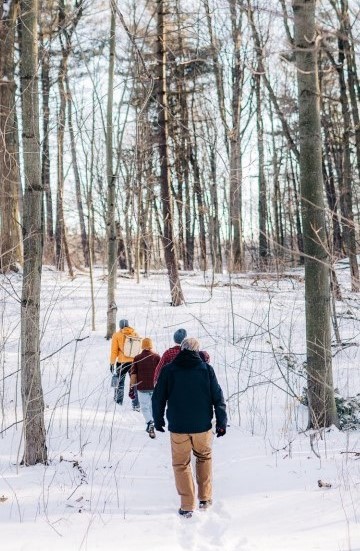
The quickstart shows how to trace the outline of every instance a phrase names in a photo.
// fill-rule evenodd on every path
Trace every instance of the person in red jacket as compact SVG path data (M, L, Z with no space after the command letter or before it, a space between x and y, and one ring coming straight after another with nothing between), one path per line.
M176 357L179 353L181 349L181 344L183 340L187 337L187 331L183 328L179 328L174 334L173 338L176 345L166 350L162 356L156 368L154 376L154 385L156 385L160 375L161 371L165 365L171 363ZM210 358L209 354L205 351L200 351L199 353L202 360L206 363L210 363Z
M149 338L144 338L142 341L142 352L134 358L130 373L130 383L132 388L136 388L141 410L146 422L146 430L151 438L155 438L155 434L154 427L152 409L152 396L154 387L153 382L155 369L160 360L160 356L152 350L153 348L153 341Z

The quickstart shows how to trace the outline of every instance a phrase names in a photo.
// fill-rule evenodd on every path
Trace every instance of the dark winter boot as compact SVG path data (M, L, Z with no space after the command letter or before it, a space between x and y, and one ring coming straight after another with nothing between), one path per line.
M209 500L200 500L199 505L199 509L203 511L207 510L212 505L212 501L211 499Z
M193 513L193 511L189 511L183 510L180 508L178 511L179 515L185 518L191 518Z
M149 422L148 433L149 433L149 437L153 439L156 437L154 428L154 424L151 420L151 422Z

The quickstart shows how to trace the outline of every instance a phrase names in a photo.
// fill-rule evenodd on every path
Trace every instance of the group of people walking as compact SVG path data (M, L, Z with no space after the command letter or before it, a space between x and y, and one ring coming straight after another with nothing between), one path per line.
M130 373L130 389L129 393L134 411L141 411L146 421L146 430L151 438L155 438L155 431L165 432L165 409L170 434L172 461L177 491L181 499L179 514L189 519L196 507L195 487L191 467L191 451L196 459L196 479L198 492L199 508L205 511L212 503L212 419L215 412L216 423L215 430L217 437L225 435L227 423L226 407L222 391L210 362L209 353L200 350L199 340L187 336L186 329L180 328L173 335L175 345L165 351L161 358L153 349L153 341L149 338L140 339L126 319L122 319L119 324L120 328L112 337L110 364L110 370L117 379L117 385L115 389L115 399L118 404L123 404L126 374ZM136 354L132 351L137 349L136 341L142 348Z

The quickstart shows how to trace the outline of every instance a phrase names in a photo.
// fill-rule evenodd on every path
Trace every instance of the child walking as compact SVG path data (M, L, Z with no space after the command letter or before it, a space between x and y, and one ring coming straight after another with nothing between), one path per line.
M134 358L130 373L130 381L131 387L135 387L137 390L141 411L145 419L146 425L146 430L151 438L155 438L155 434L154 427L152 409L152 397L154 386L153 382L155 370L160 360L160 357L157 353L153 352L153 341L149 338L144 338L142 341L142 352Z

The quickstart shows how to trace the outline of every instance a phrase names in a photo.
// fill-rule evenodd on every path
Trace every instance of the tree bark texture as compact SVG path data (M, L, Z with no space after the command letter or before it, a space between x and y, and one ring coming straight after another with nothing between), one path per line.
M45 197L45 204L43 225L45 229L44 236L45 236L44 253L45 262L55 265L55 240L54 231L53 208L52 193L50 183L50 162L49 139L50 115L49 97L50 95L50 46L45 46L43 37L41 32L40 38L41 52L41 77L42 99L42 128L43 132L42 149L41 155L42 155L41 171L42 185Z
M23 413L24 449L23 464L28 465L47 462L47 453L44 417L44 403L40 367L40 299L43 244L42 227L42 208L43 190L41 182L39 121L38 76L37 25L38 15L38 7L37 0L21 0L21 18L22 24L20 77L21 81L22 99L23 152L25 184L23 227L24 253L24 266L21 305L21 382Z
M205 213L206 209L204 202L204 193L201 185L200 174L200 169L196 152L197 150L196 139L194 145L189 142L189 147L190 161L193 169L194 187L193 186L194 192L196 198L197 214L199 225L199 234L200 256L200 268L203 272L207 270L207 258L206 235ZM195 140L195 133L194 138Z
M107 316L107 329L106 338L110 339L116 330L116 317L117 309L115 293L116 289L117 265L117 251L115 215L116 187L116 179L113 170L113 117L112 113L113 109L114 63L115 65L115 42L116 16L114 2L110 0L111 6L111 23L110 27L108 85L106 137L106 155L107 177L107 219L106 223L107 229L108 253L108 276L107 299L108 303Z
M0 5L0 194L1 216L0 251L0 271L5 272L16 268L16 264L22 264L21 230L19 208L19 190L20 174L18 160L18 140L15 101L14 48L16 18L19 4L14 0L9 5L5 3Z
M258 194L259 192L258 207L259 239L259 249L260 269L266 264L269 253L269 248L267 232L267 208L266 185L264 165L265 161L264 148L264 133L262 115L261 80L262 75L266 85L266 79L263 60L263 48L254 20L254 10L249 3L248 12L248 16L251 28L256 52L257 64L256 72L254 76L255 84L256 106L256 120L257 136L258 158Z
M65 224L63 206L64 184L64 139L65 127L66 105L66 100L64 80L68 58L68 54L63 50L63 55L60 63L58 77L59 99L60 97L57 125L57 186L56 209L55 239L56 261L57 269L63 272L65 264L65 245L64 241L65 235Z
M216 146L216 143L209 146L210 152L209 150L210 173L211 177L209 186L211 205L210 205L211 251L213 262L213 266L215 273L222 273L223 266L220 228L219 213L219 206L217 184Z
M264 165L265 161L264 148L264 133L262 115L261 82L261 73L263 69L260 61L255 79L256 103L257 107L256 112L257 139L258 153L258 194L259 192L258 207L259 233L259 263L260 269L263 269L266 265L269 254L269 249L267 231L267 202L266 183Z
M89 245L86 227L83 205L80 174L77 158L77 153L75 137L73 125L72 112L72 96L68 76L66 75L65 81L66 89L67 107L68 123L70 138L72 163L74 175L77 207L79 216L80 233L85 266L89 268Z
M305 259L306 340L307 346L308 399L309 405L309 427L319 428L338 423L333 389L331 345L329 267L325 222L323 191L322 158L318 72L317 63L317 48L315 22L315 0L293 0L293 7L295 34L294 38L297 72L299 119L300 159L301 196Z
M358 176L360 177L360 125L359 102L356 91L359 82L357 73L356 56L354 49L354 40L349 13L349 4L348 0L340 0L340 9L338 9L336 0L331 0L331 4L336 12L339 22L338 40L339 46L339 50L346 59L347 72L347 85L350 99L355 141Z
M167 57L166 52L166 33L164 17L164 10L165 2L162 0L157 0L157 44L158 100L159 149L160 165L161 192L163 216L163 239L165 260L169 278L172 306L179 306L185 302L181 286L178 270L176 250L176 245L174 239L173 214L172 195L170 181L168 144L168 106L167 93L166 70Z
M231 27L233 54L232 67L231 90L231 108L232 128L228 131L228 135L230 146L230 201L229 205L230 215L230 251L231 255L229 268L233 271L241 271L244 267L244 257L242 211L242 160L240 128L241 118L241 106L243 82L243 70L241 56L242 32L242 12L238 13L236 0L229 0L229 4L231 19Z
M351 121L348 97L346 87L345 72L344 68L345 62L344 41L340 36L338 41L339 47L339 62L337 68L339 78L340 94L340 100L343 119L343 137L342 176L339 181L340 187L340 205L342 217L343 235L347 254L348 254L350 266L352 291L359 292L360 290L359 269L356 255L357 251L353 207L352 173L350 144Z
M333 162L330 145L331 141L331 137L325 115L322 122L322 126L324 129L325 136L324 151L323 171L324 177L327 201L331 213L332 229L332 255L336 258L342 257L342 239L341 228L338 213L338 200L336 192Z

